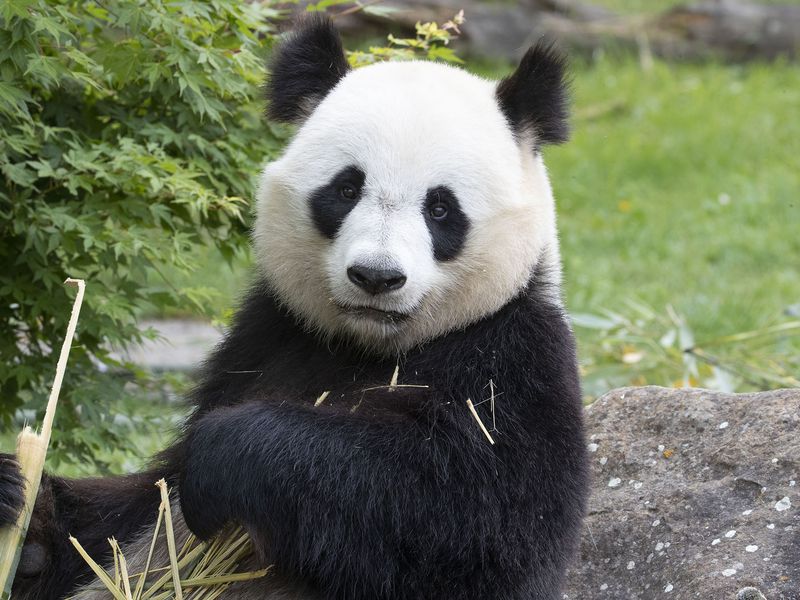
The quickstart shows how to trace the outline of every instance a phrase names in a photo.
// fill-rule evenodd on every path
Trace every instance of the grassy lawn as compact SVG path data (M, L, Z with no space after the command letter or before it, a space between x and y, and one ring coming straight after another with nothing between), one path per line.
M800 301L800 122L795 113L800 104L800 72L796 66L717 67L657 64L652 72L644 73L634 64L603 63L575 74L576 118L573 142L547 153L560 212L568 294L572 308L581 311L617 306L623 297L634 295L656 306L671 302L690 319L699 334L710 335L762 326L778 317L789 304ZM608 110L599 117L581 116Z
M547 154L559 207L568 301L571 311L596 313L601 309L628 312L626 299L640 300L662 314L669 303L682 316L698 342L787 321L786 308L800 301L800 118L800 72L795 65L757 65L737 66L656 64L653 70L644 74L634 61L601 63L578 69L575 74L576 123L574 141ZM590 363L602 344L597 332L579 329L583 360ZM799 353L797 343L777 347L747 348L750 353ZM662 378L647 383L670 383ZM635 364L629 373L635 382Z

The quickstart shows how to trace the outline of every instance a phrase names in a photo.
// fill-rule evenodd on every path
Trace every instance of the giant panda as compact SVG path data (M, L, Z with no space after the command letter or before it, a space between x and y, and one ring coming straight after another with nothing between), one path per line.
M117 538L134 564L149 542L160 498L153 482L164 476L177 492L173 509L180 536L211 537L233 522L246 527L258 551L256 563L274 565L273 575L229 589L226 597L243 599L392 600L399 599L507 600L558 599L567 564L576 547L587 495L587 470L575 346L561 298L559 253L554 202L541 150L568 137L564 61L550 46L531 47L513 74L497 84L448 65L428 62L389 62L350 71L336 30L327 19L306 19L274 54L267 91L270 117L298 125L282 157L266 166L259 180L253 241L258 274L227 335L208 360L192 399L196 407L178 440L146 472L115 478L68 480L45 475L15 584L14 600L105 599L66 536L75 535L94 558L109 559L107 537ZM0 457L0 524L8 524L19 511L21 480L14 458Z

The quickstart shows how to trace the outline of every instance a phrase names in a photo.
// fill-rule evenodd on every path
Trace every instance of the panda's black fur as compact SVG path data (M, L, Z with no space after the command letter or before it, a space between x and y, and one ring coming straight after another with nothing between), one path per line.
M516 133L533 135L537 151L542 145L563 143L569 139L569 110L568 87L565 77L566 65L564 57L557 52L553 44L539 42L526 52L514 73L500 82L496 93L499 104Z
M528 286L493 315L394 357L376 354L347 339L327 338L323 342L283 308L267 282L259 280L245 299L228 334L209 359L191 399L197 407L179 439L147 472L124 477L72 480L44 476L14 592L15 600L48 600L64 597L92 576L66 539L74 534L96 559L108 559L107 538L113 536L124 546L154 521L160 497L152 482L164 476L179 492L183 516L194 533L208 538L229 521L245 524L265 558L286 578L312 587L323 599L503 599L557 599L566 566L575 548L585 504L587 477L581 397L572 333L548 283L553 279L540 269L532 274ZM0 457L0 526L9 522L20 506L18 469L10 457ZM331 25L315 20L311 29L292 38L274 65L295 55L295 42L332 34ZM314 98L336 83L328 70L306 87ZM559 136L541 124L561 112L542 108L536 122L544 142ZM491 428L492 446L466 404L471 398L483 423ZM322 38L318 46L340 54L341 48ZM275 115L297 118L285 105ZM507 102L519 101L513 90L506 92ZM388 386L396 367L399 386ZM494 416L487 400L494 389Z
M200 415L187 439L189 457L181 484L184 514L191 529L207 536L231 519L240 519L263 532L271 559L284 571L315 581L333 598L553 598L581 520L585 482L581 405L572 337L559 309L544 299L534 279L528 289L494 316L410 352L399 361L401 384L427 386L387 389L396 361L364 357L360 350L322 346L314 337L301 331L266 292L258 290L246 302L229 337L211 361L208 388L199 390ZM497 445L490 445L465 405L468 397L478 402L489 397L489 381L495 385L497 430L491 433ZM487 402L477 408L485 424L493 421ZM315 409L314 400L325 390L331 394Z
M281 46L270 63L271 76L264 89L268 99L267 114L272 120L288 122L301 122L315 106L336 84L349 70L340 38L329 19L313 14L308 16Z

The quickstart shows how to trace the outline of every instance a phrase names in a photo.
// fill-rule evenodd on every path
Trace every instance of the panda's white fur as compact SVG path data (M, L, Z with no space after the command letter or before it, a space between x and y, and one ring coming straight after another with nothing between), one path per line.
M326 334L345 332L372 348L398 352L494 313L526 285L534 268L540 265L556 285L560 278L554 202L542 155L531 152L531 140L518 140L497 103L496 84L449 65L419 61L382 63L349 72L310 114L281 158L265 167L259 183L254 240L258 265L283 302L310 327ZM454 191L471 224L464 248L454 261L435 261L421 207L427 189L444 184ZM356 164L366 173L365 192L331 243L314 228L308 200L312 192L349 164ZM356 262L404 271L408 282L400 289L373 297L349 281L345 270ZM413 315L400 324L349 316L341 306L368 306Z

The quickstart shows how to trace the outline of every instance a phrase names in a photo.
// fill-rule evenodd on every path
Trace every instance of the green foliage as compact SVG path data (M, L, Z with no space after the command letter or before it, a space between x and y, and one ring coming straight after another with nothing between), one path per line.
M437 22L416 23L416 38L398 38L390 34L388 37L389 47L370 47L368 52L356 51L348 52L348 58L351 65L355 67L364 66L375 62L389 60L411 60L419 57L429 60L442 60L447 62L464 63L448 46L449 42L457 37L460 33L459 27L464 21L463 9L450 20L440 26Z
M101 375L96 365L119 366L108 351L140 338L134 318L141 309L179 307L202 311L211 291L206 282L180 289L159 275L166 264L179 272L193 271L196 248L211 245L229 259L245 247L251 180L263 160L277 152L282 139L261 122L258 89L263 74L260 35L269 37L265 17L273 13L258 3L218 0L209 2L109 0L105 2L18 0L0 4L0 187L0 418L6 426L17 408L41 407L54 371L53 349L59 349L72 303L61 282L68 276L87 279L86 300L71 357L58 417L58 429L70 433L53 438L56 464L68 446L72 460L90 461L99 447L122 443L105 409L110 399L123 393L124 380Z

